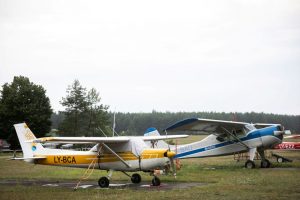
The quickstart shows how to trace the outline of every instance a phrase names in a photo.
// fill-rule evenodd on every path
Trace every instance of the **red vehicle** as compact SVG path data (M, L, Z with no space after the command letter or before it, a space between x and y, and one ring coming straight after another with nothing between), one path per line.
M289 150L300 150L300 142L282 142L282 143L275 146L274 149Z
M286 139L300 139L300 135L290 135L288 136L283 137Z

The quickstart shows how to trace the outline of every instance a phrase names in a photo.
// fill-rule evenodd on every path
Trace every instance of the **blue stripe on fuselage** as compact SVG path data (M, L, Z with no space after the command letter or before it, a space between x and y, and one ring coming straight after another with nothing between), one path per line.
M277 130L277 127L275 126L270 126L272 127L261 128L263 129L258 129L254 130L251 132L246 136L242 138L240 138L241 141L245 141L254 139L265 136L272 136L276 137L272 134ZM176 155L174 158L178 158L193 154L210 150L226 146L232 144L237 143L232 141L228 141L226 142L221 143L213 145L212 145L205 147L182 153Z

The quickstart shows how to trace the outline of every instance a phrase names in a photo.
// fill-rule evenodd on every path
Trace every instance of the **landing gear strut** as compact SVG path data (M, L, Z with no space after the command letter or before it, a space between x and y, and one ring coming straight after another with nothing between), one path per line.
M261 168L270 168L271 164L269 160L267 158L266 160L264 149L260 149L259 147L258 152L261 158Z

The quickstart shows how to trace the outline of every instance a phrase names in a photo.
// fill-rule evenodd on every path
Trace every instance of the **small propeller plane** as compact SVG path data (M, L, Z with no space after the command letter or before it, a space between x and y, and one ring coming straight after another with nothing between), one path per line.
M205 138L203 140L188 144L182 145L170 146L170 150L177 152L173 159L199 158L204 157L209 157L227 155L244 152L249 152L249 160L246 161L245 166L247 168L255 168L254 158L257 151L261 158L261 168L269 168L271 163L267 158L266 160L264 150L273 148L276 145L282 143L283 135L290 131L284 131L284 127L279 124L255 124L240 122L194 118L190 118L178 122L165 129L165 132L176 132L180 131L185 132L203 133L210 134ZM158 141L155 143L152 142L152 147L167 147L167 144L163 141ZM155 129L150 130L144 135L148 136L153 135L151 136L159 135L158 131ZM171 138L171 135L167 136Z
M147 141L171 139L187 137L187 135L161 136L138 136L98 137L52 137L36 138L34 135L25 123L22 123L14 125L23 153L23 158L13 158L36 164L72 167L85 168L89 169L93 164L93 170L96 165L99 170L109 170L108 176L101 177L98 182L99 186L103 188L108 187L113 171L120 171L130 177L133 183L141 183L141 177L138 173L134 173L131 177L127 172L134 172L141 171L148 172L153 176L152 183L153 186L160 186L160 180L157 176L154 171L158 169L163 169L168 165L172 164L175 153L168 148L154 149L148 147L145 142ZM88 143L96 145L88 151L80 151L57 149L50 149L42 146L43 143L50 143L52 142L56 143L79 144Z

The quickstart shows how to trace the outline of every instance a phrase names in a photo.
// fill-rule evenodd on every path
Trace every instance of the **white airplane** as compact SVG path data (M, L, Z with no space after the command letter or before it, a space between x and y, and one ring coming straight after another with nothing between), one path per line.
M141 176L135 172L131 177L127 172L134 172L139 171L150 172L150 174L154 176L152 180L152 185L156 186L160 185L160 180L154 170L163 169L168 165L172 165L175 152L171 151L167 148L155 149L149 148L144 141L172 139L187 137L187 135L160 136L112 137L52 137L36 138L34 135L25 123L21 123L14 125L23 153L23 158L13 158L36 164L83 168L92 169L97 168L101 170L108 170L109 172L108 176L100 178L98 182L100 187L108 187L111 176L113 171L120 171L130 177L133 183L141 183ZM44 148L41 143L52 143L50 142L61 143L70 143L74 144L79 143L93 143L96 145L89 151L77 151L69 150Z
M165 129L166 132L176 132L181 131L188 132L201 133L205 132L211 134L204 138L203 140L188 144L182 145L170 146L170 150L177 152L176 156L173 159L199 158L204 157L209 157L227 155L243 152L249 152L249 160L246 161L245 166L247 168L255 168L254 158L257 151L261 158L261 168L270 168L270 161L265 158L264 150L270 149L276 145L282 143L283 135L290 131L284 131L284 127L279 124L253 124L242 122L238 122L218 120L194 118L190 118L176 123L173 125ZM155 148L166 148L168 145L163 141L152 142L151 146ZM145 134L145 136L158 136L159 134L157 130L151 127ZM258 129L257 127L263 127ZM171 135L167 136L171 138Z

